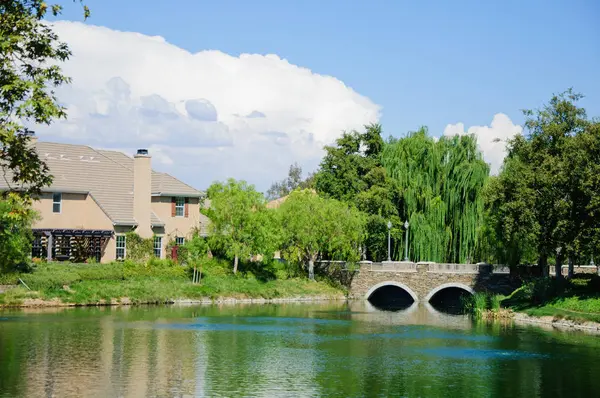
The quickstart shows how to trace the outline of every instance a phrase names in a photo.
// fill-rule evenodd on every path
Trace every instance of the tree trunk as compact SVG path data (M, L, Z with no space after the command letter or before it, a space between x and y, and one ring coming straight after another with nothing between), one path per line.
M234 259L234 267L233 271L235 275L237 273L238 265L238 256L236 255Z
M309 261L309 270L308 268L309 278L310 280L314 280L314 260L311 258Z
M562 279L562 259L560 255L559 254L556 258L555 269L555 278L558 279Z
M569 256L568 259L568 278L570 279L573 277L574 273L574 264L572 256Z
M193 278L193 284L197 283L196 282L196 266L194 263Z
M541 254L538 261L538 265L541 269L541 273L542 277L548 277L549 275L549 269L547 261L547 255L545 254Z

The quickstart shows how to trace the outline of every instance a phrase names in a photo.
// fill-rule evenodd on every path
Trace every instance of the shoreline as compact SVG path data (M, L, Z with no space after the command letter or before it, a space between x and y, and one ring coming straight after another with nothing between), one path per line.
M335 296L304 296L273 298L244 298L228 297L189 299L173 299L162 301L149 301L133 302L129 298L125 297L118 299L113 299L109 302L101 301L94 303L80 303L64 302L58 299L47 300L39 299L24 299L22 303L16 304L0 304L0 309L39 308L80 307L110 307L131 306L154 305L190 305L223 304L259 304L282 303L291 303L347 300L347 297L343 295Z
M600 334L600 323L591 321L577 322L571 320L558 318L551 316L532 316L522 312L514 312L512 318L516 325L533 325L548 329L564 331L576 330L579 331L596 334Z

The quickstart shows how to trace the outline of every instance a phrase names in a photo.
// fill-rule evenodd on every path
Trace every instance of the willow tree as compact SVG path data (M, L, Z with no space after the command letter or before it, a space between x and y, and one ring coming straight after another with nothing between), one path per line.
M399 205L400 214L410 222L409 245L410 256L412 260L446 262L462 262L473 260L478 243L479 231L483 219L484 207L482 191L489 174L489 168L477 146L476 138L472 135L454 136L450 137L444 136L437 140L427 135L427 129L423 128L400 139L391 139L384 147L381 160L388 173L397 184L401 197Z

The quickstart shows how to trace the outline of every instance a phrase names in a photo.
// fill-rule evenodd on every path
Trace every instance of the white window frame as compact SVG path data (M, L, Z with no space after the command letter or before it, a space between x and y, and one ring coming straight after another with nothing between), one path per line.
M185 215L185 198L183 197L175 197L175 216L178 217L184 217Z
M185 244L185 237L176 237L175 240L175 242L177 246L181 246ZM179 243L180 242L182 243Z
M122 259L122 260L126 259L126 236L124 235L116 235L116 259ZM121 248L119 245L119 238L122 238L123 245ZM119 258L119 250L123 250L123 256Z
M153 252L154 256L158 258L162 258L162 236L154 236L153 247ZM158 256L157 253L157 249L158 251ZM157 248L157 244L158 242L158 246Z
M58 192L54 192L52 198L52 212L56 214L61 214L62 212L62 193ZM58 211L55 211L55 205L58 205ZM58 197L58 201L56 200Z

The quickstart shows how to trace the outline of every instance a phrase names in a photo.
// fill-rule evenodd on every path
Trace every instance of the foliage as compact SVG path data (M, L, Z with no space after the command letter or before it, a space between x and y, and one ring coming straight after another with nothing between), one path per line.
M503 168L488 197L490 224L495 235L494 240L498 243L496 256L499 260L512 264L536 259L541 266L545 266L548 258L555 256L557 246L564 248L557 257L557 263L561 263L565 255L575 261L578 255L585 254L583 261L588 261L599 241L600 211L600 165L600 123L587 119L585 110L575 105L582 96L569 90L553 97L547 104L537 111L525 110L527 134L516 136L507 143L508 152Z
M41 0L7 0L0 3L0 87L0 165L11 188L20 192L27 198L34 194L39 194L42 187L50 185L52 180L47 167L29 142L34 133L25 124L50 124L54 119L66 117L65 111L54 94L54 88L70 81L62 72L57 63L68 59L71 53L66 44L59 41L58 37L49 24L42 21L48 12L56 16L62 11L59 5L50 6ZM89 9L84 5L84 18L89 17Z
M136 262L145 262L152 258L154 254L154 238L144 238L140 237L137 233L133 232L128 232L126 235L126 244L127 250L126 257L130 260Z
M360 249L364 238L365 218L364 214L342 202L332 199L322 198L310 190L293 191L279 209L279 219L281 224L283 240L282 254L285 259L292 263L301 264L308 269L309 277L314 278L314 263L320 259L355 261L360 260Z
M273 215L273 211L267 209L263 195L255 190L254 186L248 184L244 181L237 181L230 179L225 183L217 182L211 185L207 191L207 196L210 201L210 208L201 210L211 221L210 228L211 232L210 247L223 250L228 259L234 259L234 273L237 273L239 259L247 259L256 254L267 253L272 253L277 249L278 231Z
M31 252L31 245L33 237L31 231L32 224L37 217L37 213L32 209L28 203L15 193L9 193L4 200L0 200L0 272L7 272L15 270L23 270L27 265L29 256Z
M367 215L366 231L364 244L365 248L365 256L375 261L379 261L387 257L387 222L391 221L393 225L392 235L397 238L393 241L401 241L402 235L401 222L398 211L399 193L396 185L385 168L381 165L381 154L385 144L381 136L382 132L381 125L377 124L365 125L365 131L361 133L354 131L344 133L336 142L334 146L325 146L326 153L314 178L314 185L318 193L325 198L332 198L352 204Z
M59 299L64 302L83 304L95 304L101 301L109 302L126 298L130 303L166 303L178 299L193 299L227 297L240 298L270 298L307 296L340 297L342 292L324 283L307 281L299 279L277 280L270 279L265 281L248 272L244 277L232 275L231 270L226 262L214 259L205 261L205 275L201 286L191 284L189 276L190 268L178 265L169 260L163 260L154 258L145 263L136 263L129 260L107 264L90 265L86 264L48 263L38 265L32 273L20 275L34 291L29 291L24 288L14 288L0 295L0 303L11 304L18 304L25 299Z
M302 178L302 169L296 162L289 167L288 177L280 181L273 183L267 192L266 196L267 200L274 200L285 196L296 189L304 189L311 188L314 176L310 173L304 181Z
M382 155L382 164L396 183L401 194L401 209L400 214L407 218L410 224L409 252L412 259L417 261L464 262L474 259L479 242L480 228L483 218L483 188L489 175L489 167L483 159L473 135L447 137L443 136L438 140L428 137L427 129L423 128L401 139L392 139L385 145Z
M502 302L502 305L535 316L552 316L556 318L565 318L577 321L591 321L600 322L600 277L596 275L578 275L574 278L569 280L550 278L537 279L525 283Z

